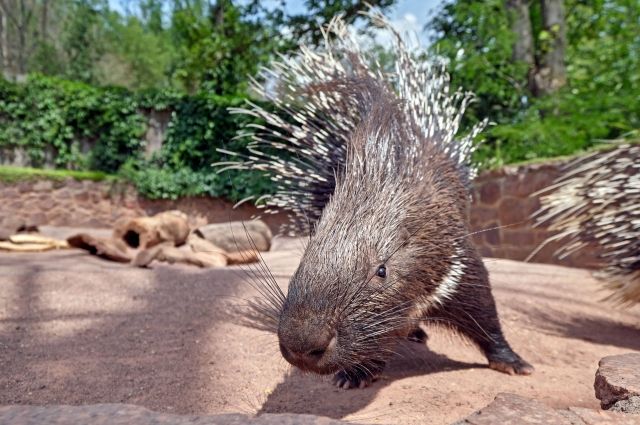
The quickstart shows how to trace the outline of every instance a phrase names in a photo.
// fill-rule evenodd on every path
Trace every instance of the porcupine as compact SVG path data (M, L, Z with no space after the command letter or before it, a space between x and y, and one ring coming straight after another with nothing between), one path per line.
M277 194L262 198L268 212L285 209L293 212L289 233L310 232L310 239L297 269L291 279L286 297L276 285L265 283L260 289L267 301L254 304L277 329L280 349L285 359L302 370L325 374L335 373L333 383L342 388L366 387L380 373L401 338L424 341L427 334L418 326L425 321L450 326L472 340L488 358L490 368L511 374L530 374L534 368L513 351L503 336L485 266L470 240L467 222L469 198L468 183L475 171L468 165L473 141L485 123L475 126L465 137L454 141L463 112L471 96L460 92L449 94L449 78L442 63L416 62L401 39L380 14L369 13L374 22L394 33L396 62L394 73L384 73L369 63L339 16L325 28L325 49L319 53L303 46L297 56L279 62L262 72L269 87L254 81L254 88L280 108L271 113L256 105L233 111L264 119L265 125L254 125L241 135L253 137L246 155L221 150L242 159L227 163L227 167L267 171L278 187Z
M557 239L565 243L554 253L560 257L569 255L591 244L595 244L601 248L600 257L605 261L605 267L596 276L605 283L605 287L613 292L605 299L622 304L640 303L640 145L622 144L611 149L578 158L563 167L563 173L553 185L539 192L547 195L541 197L541 208L533 214L537 225L548 224L553 234L543 244Z

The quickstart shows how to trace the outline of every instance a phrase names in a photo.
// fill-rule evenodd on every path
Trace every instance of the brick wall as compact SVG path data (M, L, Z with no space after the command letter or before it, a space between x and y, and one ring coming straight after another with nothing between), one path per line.
M473 201L470 216L471 226L477 233L473 235L473 239L483 256L523 260L533 253L552 233L545 227L534 227L530 215L539 209L540 205L539 197L532 194L552 184L561 173L562 161L507 167L484 173L475 180L472 197ZM597 247L589 247L563 259L556 259L553 254L560 246L559 242L546 244L531 258L532 262L550 263L584 267L597 267L600 263L597 258Z

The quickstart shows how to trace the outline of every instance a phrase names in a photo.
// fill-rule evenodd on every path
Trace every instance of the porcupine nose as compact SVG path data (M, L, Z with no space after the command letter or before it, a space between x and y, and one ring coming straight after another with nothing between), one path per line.
M328 357L335 346L336 342L336 336L327 332L319 332L311 334L302 335L294 340L284 337L280 337L280 348L283 355L289 362L304 370L310 370L318 372L324 360Z

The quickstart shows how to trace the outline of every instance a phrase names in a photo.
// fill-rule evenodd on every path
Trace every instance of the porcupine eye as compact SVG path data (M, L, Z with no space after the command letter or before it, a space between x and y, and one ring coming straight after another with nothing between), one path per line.
M386 278L387 274L386 268L384 265L380 265L377 270L376 273L377 276L381 278Z

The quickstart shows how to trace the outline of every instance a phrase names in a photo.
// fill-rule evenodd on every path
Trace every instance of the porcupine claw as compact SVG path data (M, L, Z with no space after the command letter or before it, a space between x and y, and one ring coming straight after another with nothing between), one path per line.
M341 371L336 373L332 379L332 382L336 387L344 389L353 389L357 388L362 389L367 387L373 383L377 378L377 376L373 376L358 372L349 373L345 371Z
M385 362L380 360L373 360L368 362L366 367L363 366L357 367L352 370L343 370L336 373L332 379L332 382L336 387L344 389L353 389L357 388L362 389L367 387L377 380L385 366Z
M512 375L531 375L534 371L534 367L530 364L513 353L517 357L506 360L498 359L493 359L489 360L489 368L498 371Z

